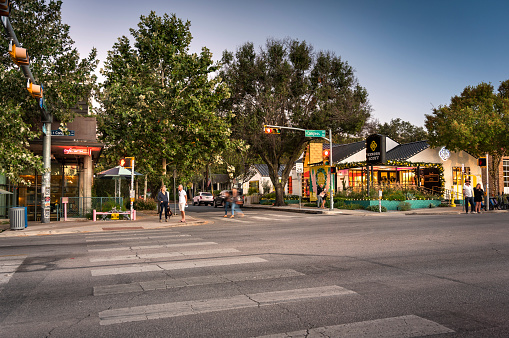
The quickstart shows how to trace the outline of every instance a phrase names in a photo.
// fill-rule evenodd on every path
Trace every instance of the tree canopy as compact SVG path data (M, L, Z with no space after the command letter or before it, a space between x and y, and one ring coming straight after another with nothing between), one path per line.
M284 204L283 187L295 162L311 139L305 137L304 132L283 129L281 135L264 134L263 125L274 125L314 130L326 130L331 129L334 134L358 133L371 113L366 89L360 86L350 65L332 52L326 51L314 52L312 46L305 42L290 39L282 40L268 39L265 45L256 53L253 43L246 43L233 52L225 51L222 58L223 66L220 75L230 87L232 92L231 97L223 102L222 110L231 120L233 137L245 140L251 148L268 166L271 180L276 189L276 205ZM284 164L285 168L280 181L278 175L279 167Z
M199 55L189 53L189 48L192 38L189 21L185 22L173 15L165 14L161 17L152 12L147 16L141 16L137 29L129 29L133 39L132 43L127 36L120 37L109 53L102 73L106 79L102 86L102 91L98 97L101 107L99 115L99 125L100 137L108 146L104 154L107 161L114 163L122 156L134 156L136 160L136 168L153 177L160 177L165 170L162 165L163 161L177 169L180 177L184 176L191 177L195 168L202 168L213 161L215 154L229 146L229 125L217 115L217 106L220 101L228 97L228 89L218 78L211 77L217 68L208 49L203 47Z
M414 142L418 141L427 140L428 136L426 130L422 127L418 127L414 125L409 122L401 120L399 117L395 119L391 119L390 123L377 124L374 131L376 133L388 136L395 141L401 144Z
M27 49L31 61L30 66L35 79L44 86L44 94L47 106L56 119L64 123L72 120L73 116L71 109L77 105L78 101L88 98L95 84L94 71L97 65L96 53L93 49L86 59L80 59L77 49L73 47L74 42L69 35L69 26L61 22L61 1L25 0L17 0L11 4L10 22L22 47ZM9 38L6 32L2 30L0 65L0 122L5 128L5 132L0 134L0 172L15 182L20 180L20 176L24 170L31 169L42 171L42 162L40 157L33 154L28 148L28 142L41 134L38 125L41 120L41 113L36 101L30 95L26 88L26 80L22 72L12 61L8 53Z
M490 175L493 181L498 182L498 168L502 157L506 155L509 142L509 98L507 88L509 88L509 79L501 84L496 93L492 84L482 83L478 85L466 87L460 95L451 98L451 103L434 109L432 114L426 116L425 124L429 134L429 141L432 146L445 146L452 151L463 150L474 156L479 157L487 153L491 156ZM497 183L494 189L498 189Z

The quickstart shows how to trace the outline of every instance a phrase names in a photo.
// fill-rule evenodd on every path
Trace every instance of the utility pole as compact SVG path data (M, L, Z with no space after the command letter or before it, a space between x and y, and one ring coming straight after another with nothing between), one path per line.
M53 118L52 114L48 112L43 94L43 87L41 84L39 96L30 92L37 101L41 111L43 127L43 156L44 172L42 176L41 193L41 223L50 223L50 203L51 181L51 123L53 122ZM20 44L17 38L8 16L1 16L1 20L5 30L10 39L11 43L16 47L20 48ZM29 82L29 91L31 91L33 84L37 83L35 80L31 71L28 62L28 64L18 64L24 75Z

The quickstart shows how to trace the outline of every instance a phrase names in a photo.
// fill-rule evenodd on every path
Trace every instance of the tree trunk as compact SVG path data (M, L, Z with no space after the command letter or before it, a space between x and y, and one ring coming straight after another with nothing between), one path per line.
M148 178L147 176L149 175L145 175L144 186L144 201L148 200L147 199L147 190Z
M279 183L275 186L276 190L276 199L274 205L277 206L283 206L285 205L284 198L284 188L283 184L278 182Z

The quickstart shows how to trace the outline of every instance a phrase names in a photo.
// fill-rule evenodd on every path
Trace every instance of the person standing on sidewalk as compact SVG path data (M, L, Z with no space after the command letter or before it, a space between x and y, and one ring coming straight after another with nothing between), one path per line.
M463 187L463 191L465 208L466 213L468 214L468 208L469 210L468 204L472 205L471 206L471 213L475 213L474 208L474 201L473 190L471 186L470 185L470 180L467 179Z
M159 222L162 222L162 213L164 208L165 218L165 222L169 221L168 220L168 202L169 202L168 198L168 194L167 194L165 185L163 185L157 196L157 199L160 205L159 214Z
M187 194L185 190L183 190L183 186L179 184L178 189L179 205L179 209L182 218L180 222L184 223L186 222L185 217L185 209L187 206Z
M482 188L480 183L478 183L474 189L474 196L475 208L475 212L479 214L481 213L481 205L483 200L484 194L484 192Z
M321 208L322 204L322 193L323 189L321 185L319 183L317 186L317 190L316 194L317 198L317 207L320 208Z

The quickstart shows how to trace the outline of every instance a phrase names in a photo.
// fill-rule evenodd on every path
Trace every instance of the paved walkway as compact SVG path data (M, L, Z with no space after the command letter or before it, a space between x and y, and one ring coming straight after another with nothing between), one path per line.
M0 237L18 237L44 235L81 233L122 230L153 229L186 226L195 226L208 223L207 219L196 218L192 216L186 215L186 223L180 223L180 216L173 217L167 222L159 223L156 211L146 211L138 213L137 221L124 221L126 220L114 221L110 220L93 222L85 219L79 220L73 219L66 221L54 221L44 224L38 221L28 222L28 227L22 230L10 230L10 226L7 222L0 225ZM332 210L309 207L303 207L301 208L297 205L293 205L277 207L266 205L244 205L243 209L262 209L301 213L336 215L338 216L347 215L366 217L380 217L414 215L442 215L459 214L463 212L462 206L441 208L443 207L421 209L417 209L404 212L400 211L391 211L380 213L363 210L354 210L336 209ZM506 212L509 210L497 210L488 212Z

